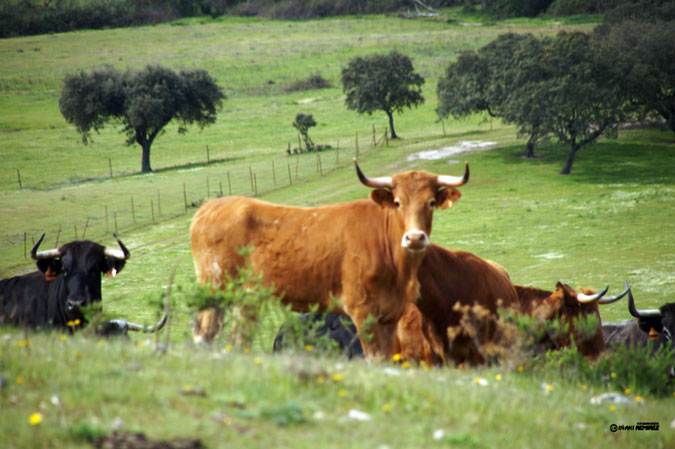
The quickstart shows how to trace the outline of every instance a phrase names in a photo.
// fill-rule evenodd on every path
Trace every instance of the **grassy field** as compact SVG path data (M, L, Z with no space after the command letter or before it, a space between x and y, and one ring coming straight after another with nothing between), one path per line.
M83 236L112 246L115 225L133 256L118 278L104 280L105 313L145 323L156 319L158 298L165 292L173 266L177 266L175 285L188 288L194 281L188 234L190 218L202 200L222 193L253 195L284 204L315 205L366 197L368 190L357 182L352 165L358 135L360 164L369 175L386 175L413 168L458 175L464 160L471 162L471 180L453 209L436 213L431 240L453 249L468 250L504 265L516 283L551 289L559 279L574 286L610 286L615 293L627 279L641 308L656 307L670 300L675 289L675 157L672 132L633 130L580 151L570 176L559 176L566 149L555 145L541 146L537 160L522 160L523 145L511 127L479 117L436 123L435 83L445 66L464 49L479 47L505 31L551 33L563 28L589 30L595 21L560 23L546 20L487 23L447 15L441 19L409 20L380 16L285 22L250 19L189 20L154 26L0 40L0 278L32 270L32 262L24 257L24 232L27 247L45 231L45 247ZM89 336L31 335L27 348L22 332L4 328L0 340L0 375L7 381L0 391L0 440L9 448L90 447L85 437L105 433L116 427L143 432L152 439L201 438L207 447L461 447L577 447L611 442L621 447L675 447L671 423L675 415L673 399L659 399L633 390L630 405L590 405L590 398L607 390L552 375L548 378L509 366L478 370L393 368L313 355L271 356L274 322L260 335L251 353L226 350L221 342L208 349L194 348L190 341L191 312L185 305L184 293L174 290L169 352L162 357L154 353L154 343L135 335L130 342L101 342ZM153 144L152 174L140 174L140 150L125 146L117 128L109 126L86 147L57 110L63 75L108 64L123 70L153 64L206 68L229 95L216 125L179 136L173 126ZM395 117L400 140L371 149L373 125L379 139L387 122L385 115L361 116L346 110L338 76L350 57L395 49L409 55L426 80L424 106ZM298 142L292 122L298 112L312 113L319 124L309 132L315 142L339 148L320 153L320 171L316 154L286 156L287 145ZM495 149L432 161L409 158L418 152L455 146L462 141L495 142ZM285 87L318 71L334 85L329 89L284 93ZM610 424L634 424L639 421L659 421L660 432L610 432ZM625 302L603 308L603 321L627 319ZM362 422L348 418L351 408L368 413L372 420ZM28 418L39 411L43 422L31 426Z

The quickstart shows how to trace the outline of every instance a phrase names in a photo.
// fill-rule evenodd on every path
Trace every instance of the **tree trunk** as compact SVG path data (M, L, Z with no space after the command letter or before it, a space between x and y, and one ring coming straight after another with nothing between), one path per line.
M150 164L150 150L151 142L147 141L144 141L142 145L142 167L141 171L144 172L151 172L152 170Z
M570 144L570 151L567 158L566 162L563 168L560 173L561 174L565 175L570 174L571 170L574 160L576 152L580 149L579 145L575 143L571 143L573 144Z
M525 152L524 156L527 158L534 158L534 143L532 138L530 138L527 143L525 148Z
M393 139L397 139L398 137L395 132L394 128L393 113L390 111L384 111L386 112L389 119L389 123L391 134L391 138Z

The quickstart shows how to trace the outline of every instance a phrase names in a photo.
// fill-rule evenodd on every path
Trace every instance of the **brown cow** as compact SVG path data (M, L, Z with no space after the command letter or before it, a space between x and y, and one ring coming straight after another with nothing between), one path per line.
M506 270L495 262L482 259L472 253L461 251L453 251L432 244L428 249L418 272L418 279L420 283L420 298L413 309L409 309L399 323L399 328L397 333L401 348L401 354L415 359L428 361L428 351L421 350L422 344L426 348L431 348L436 363L444 361L453 361L457 364L467 363L476 364L483 363L473 343L461 335L451 341L447 338L447 328L460 325L462 314L455 304L473 306L478 304L495 317L499 305L508 306L517 303L518 297Z
M519 300L518 312L543 320L556 320L560 323L569 326L569 331L545 337L543 343L547 349L555 349L571 346L573 341L580 353L588 358L593 359L599 355L605 348L598 305L610 304L620 299L628 293L629 289L613 297L602 297L607 293L608 287L599 293L584 288L579 294L568 285L557 282L556 290L552 292L531 287L515 286ZM591 335L584 335L576 326L575 321L581 317L597 316L598 322L597 330Z
M329 309L333 298L337 300L338 311L350 316L360 331L369 316L375 319L369 329L374 337L369 342L361 341L368 356L380 355L388 359L393 355L396 325L406 306L420 295L417 271L428 248L434 207L449 208L461 197L456 187L465 184L470 176L467 163L463 177L441 176L422 171L406 172L383 178L367 178L355 162L357 174L363 184L374 189L370 194L370 200L360 200L312 208L282 206L244 197L217 198L204 204L193 217L191 228L192 251L198 280L203 284L222 285L227 276L235 277L237 268L247 261L239 252L242 247L251 247L248 259L256 270L261 273L265 284L274 288L284 301L298 311L308 311L311 304L318 304L321 310Z

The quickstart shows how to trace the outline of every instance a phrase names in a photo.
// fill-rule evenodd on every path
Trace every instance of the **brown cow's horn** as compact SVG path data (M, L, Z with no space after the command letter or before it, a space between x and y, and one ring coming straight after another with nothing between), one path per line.
M598 303L599 304L603 305L610 304L617 301L622 298L627 294L628 294L630 290L630 286L624 281L626 288L623 292L615 296L611 297L604 297L599 300Z
M130 331L138 331L146 333L151 333L156 332L162 329L166 323L168 318L168 314L165 310L164 314L158 323L153 326L145 326L129 322L126 322L127 326Z
M130 252L114 232L113 235L117 241L118 244L122 250L105 247L104 253L106 256L111 257L122 260L127 260L130 256Z
M442 175L437 176L437 184L440 186L456 187L461 186L467 183L469 179L469 175L470 173L469 168L469 164L467 161L465 164L465 171L463 176L461 177Z
M607 292L609 288L609 286L607 286L600 292L593 295L587 295L583 293L581 293L577 294L577 300L581 303L590 303L598 300L604 296Z
M637 318L660 317L662 316L661 311L657 309L652 309L640 310L636 309L634 302L634 297L633 299L632 291L629 291L628 296L628 308L631 315Z
M37 260L45 259L49 259L62 256L61 255L58 249L54 249L37 252L39 246L44 238L45 234L44 232L40 238L31 250L30 253L32 259Z
M357 162L356 158L353 158L356 169L358 177L361 183L369 187L378 188L393 188L392 177L367 178L361 170Z

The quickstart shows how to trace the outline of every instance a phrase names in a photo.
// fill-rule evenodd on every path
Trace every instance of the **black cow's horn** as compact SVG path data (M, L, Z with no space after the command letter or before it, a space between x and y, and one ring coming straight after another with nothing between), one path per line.
M160 321L153 326L145 326L129 322L126 322L127 326L130 331L138 331L146 333L151 333L156 332L162 329L166 323L168 318L168 313L165 311Z
M392 178L390 177L368 178L361 170L357 162L356 158L353 158L359 180L366 186L376 188L393 188Z
M122 260L127 260L130 256L130 252L117 236L115 232L113 235L121 249L122 250L105 247L104 253L106 256L111 257Z
M591 295L587 295L583 293L581 293L577 294L577 300L581 303L590 303L598 300L604 296L607 292L610 286L606 286L601 292Z
M637 318L658 317L662 317L661 311L657 309L652 309L640 310L636 309L634 302L634 297L633 299L632 291L629 291L628 296L628 308L631 315ZM628 285L627 283L624 284Z
M469 164L467 161L465 164L465 171L462 177L451 176L445 175L439 175L437 178L437 183L439 186L456 187L461 186L467 183L469 179Z
M611 297L604 297L599 300L598 303L603 305L610 304L617 301L622 298L627 294L630 292L630 286L624 281L626 288L623 292L615 296Z
M43 233L41 237L30 251L31 258L35 260L48 259L58 257L62 256L61 255L58 249L54 249L37 252L39 246L45 237L45 233Z

